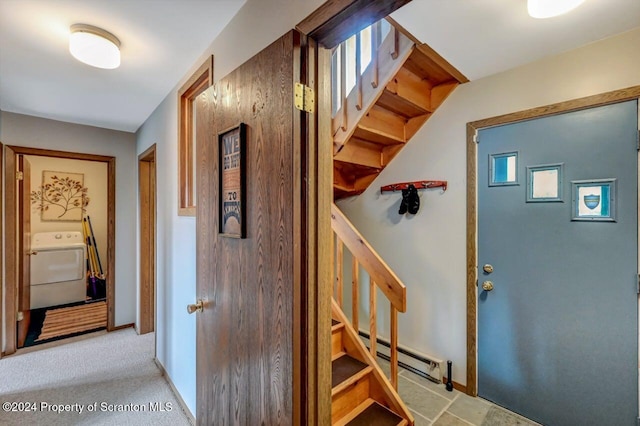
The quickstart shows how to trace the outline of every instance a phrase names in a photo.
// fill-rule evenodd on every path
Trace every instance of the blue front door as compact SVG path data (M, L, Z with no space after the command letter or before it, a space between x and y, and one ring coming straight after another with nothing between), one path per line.
M478 133L478 388L480 396L545 425L636 425L638 416L638 173L638 101L631 101L485 129Z

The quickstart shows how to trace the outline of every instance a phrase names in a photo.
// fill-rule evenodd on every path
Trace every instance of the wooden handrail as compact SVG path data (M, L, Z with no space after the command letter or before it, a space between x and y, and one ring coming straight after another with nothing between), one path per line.
M357 230L353 225L344 215L335 204L332 204L331 213L332 228L338 237L369 274L371 278L382 291L396 309L400 312L406 312L406 287Z
M378 311L377 296L379 287L390 302L390 382L397 391L398 381L398 331L397 312L406 312L406 288L399 279L344 215L335 204L332 204L331 211L332 228L336 236L336 284L334 288L334 301L342 310L344 288L343 290L344 246L350 251L352 256L352 320L353 330L357 333L359 329L359 295L360 285L359 266L362 265L369 275L369 351L374 360L377 356L377 334Z

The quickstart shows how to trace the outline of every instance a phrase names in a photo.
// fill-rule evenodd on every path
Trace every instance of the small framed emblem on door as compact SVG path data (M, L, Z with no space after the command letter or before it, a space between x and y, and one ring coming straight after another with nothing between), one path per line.
M572 221L605 221L616 222L616 178L605 179L572 181Z

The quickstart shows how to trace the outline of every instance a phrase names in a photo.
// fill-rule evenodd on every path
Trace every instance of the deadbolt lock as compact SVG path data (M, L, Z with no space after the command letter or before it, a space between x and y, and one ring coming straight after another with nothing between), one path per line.
M485 291L492 291L494 287L492 281L484 281L482 284L482 289Z
M493 266L490 264L485 264L483 267L483 271L488 274L492 273L494 270Z

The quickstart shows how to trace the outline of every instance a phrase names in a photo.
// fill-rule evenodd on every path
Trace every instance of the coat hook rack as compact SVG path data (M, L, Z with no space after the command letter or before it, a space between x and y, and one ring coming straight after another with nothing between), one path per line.
M410 184L413 184L416 189L423 189L442 188L443 192L445 192L447 188L447 181L424 180L426 181L419 181L398 183L382 186L380 190L381 193L388 192L401 191L399 190L407 189Z

